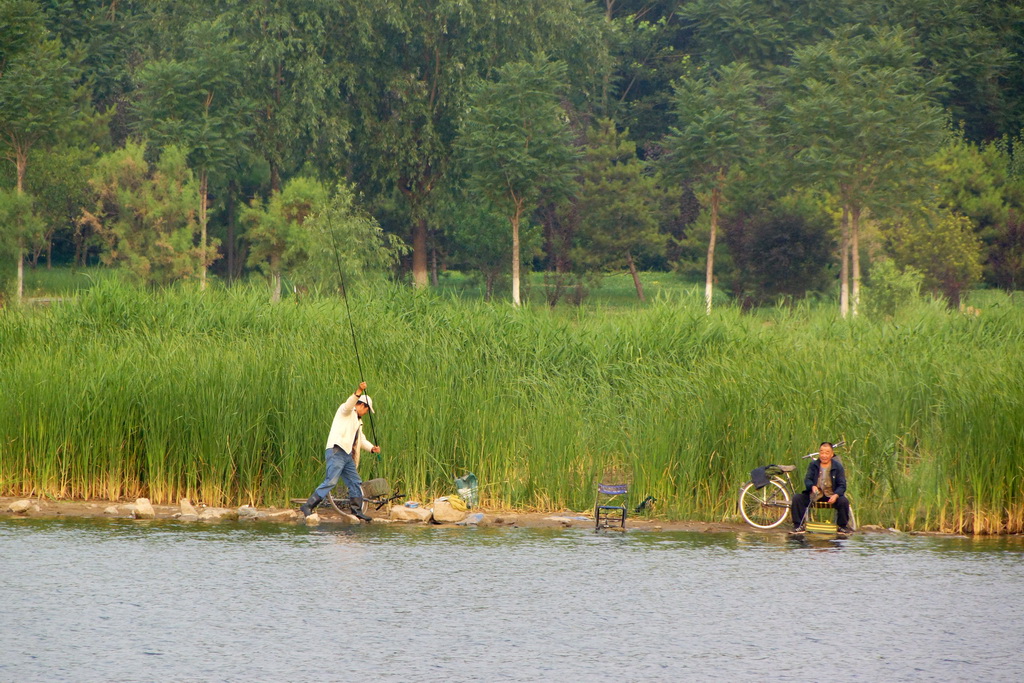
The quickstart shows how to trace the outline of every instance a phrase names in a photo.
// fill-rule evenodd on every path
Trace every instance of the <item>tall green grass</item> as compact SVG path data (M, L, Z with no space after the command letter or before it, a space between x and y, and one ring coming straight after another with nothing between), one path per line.
M485 506L584 510L593 505L594 479L613 465L632 471L634 499L655 495L659 514L674 518L736 520L735 492L755 466L770 463L797 463L822 440L847 440L842 452L859 522L914 529L986 532L1024 531L1024 309L1008 298L990 294L980 316L964 315L930 303L905 311L896 321L843 320L830 308L805 305L746 314L725 306L707 316L698 290L663 293L646 307L558 309L534 305L518 309L380 286L353 292L350 303L363 373L357 367L345 304L336 298L267 303L264 288L143 291L110 280L58 306L0 310L0 493L116 499L144 495L164 503L185 496L211 504L285 505L290 497L305 497L322 478L324 441L336 407L364 377L377 407L370 436L383 447L380 456L365 454L360 469L364 479L383 475L418 499L452 491L452 478L472 470L480 478Z

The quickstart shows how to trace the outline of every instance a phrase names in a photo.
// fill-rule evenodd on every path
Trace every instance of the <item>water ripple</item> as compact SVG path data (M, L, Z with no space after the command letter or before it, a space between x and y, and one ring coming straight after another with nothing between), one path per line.
M412 679L468 681L590 680L594 679L885 680L1017 679L1016 653L1024 639L1024 545L1012 539L981 540L861 534L844 541L792 540L772 534L631 533L598 535L583 530L467 529L377 526L338 529L248 525L188 526L163 522L0 520L0 681L277 681L290 679L404 681Z

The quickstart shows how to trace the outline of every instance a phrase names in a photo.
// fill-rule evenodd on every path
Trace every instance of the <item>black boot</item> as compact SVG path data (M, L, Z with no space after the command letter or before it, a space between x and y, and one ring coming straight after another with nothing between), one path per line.
M362 511L363 501L363 497L357 497L350 500L350 507L352 514L361 520L368 523L372 522L372 518L368 516Z
M305 517L310 516L323 499L314 492L304 504L300 506L300 510Z

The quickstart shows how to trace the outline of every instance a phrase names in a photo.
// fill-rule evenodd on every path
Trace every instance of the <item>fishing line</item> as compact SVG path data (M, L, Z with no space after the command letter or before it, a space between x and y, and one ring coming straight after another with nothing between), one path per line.
M333 228L333 223L331 219L331 210L329 206L326 213L328 225L337 266L340 282L351 334L353 347L357 363L357 368L360 378L360 382L365 381L352 317L347 296L347 290L340 261L340 257ZM371 432L374 444L378 446L380 445L376 435L373 412L367 412L370 419ZM380 453L376 453L377 461L380 462Z

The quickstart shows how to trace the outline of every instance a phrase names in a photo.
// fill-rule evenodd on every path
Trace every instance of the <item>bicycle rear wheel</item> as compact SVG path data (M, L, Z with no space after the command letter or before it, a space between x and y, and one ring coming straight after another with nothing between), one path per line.
M350 515L352 514L348 496L344 495L336 498L331 492L328 492L326 500L334 510L341 514ZM368 514L370 502L367 498L363 498L361 510L364 514Z
M765 486L758 490L752 481L747 483L741 488L739 496L739 506L741 514L745 521L755 527L763 529L768 529L776 527L784 521L789 513L791 503L789 493L781 483L773 479Z

